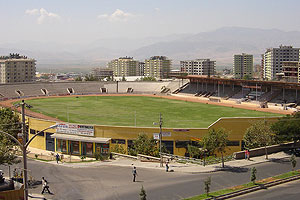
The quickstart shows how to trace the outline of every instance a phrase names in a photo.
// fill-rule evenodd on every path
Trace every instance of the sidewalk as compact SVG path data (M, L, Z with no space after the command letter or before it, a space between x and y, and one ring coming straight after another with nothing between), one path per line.
M79 162L72 163L68 162L70 156L71 155L64 155L67 161L67 162L61 162L60 161L58 165L55 160L46 162L52 164L75 168L95 167L104 166L115 166L128 167L132 167L132 164L138 168L144 168L161 170L165 170L165 167L160 167L160 162L144 162L139 160L135 160L121 157L117 157L113 160L101 161L97 161L93 158L89 158L85 159L90 162L80 162L81 160L79 156L71 156L71 161L77 161ZM242 159L240 160L236 160L225 162L225 169L235 169L237 170L249 166L278 159L288 158L291 156L283 152L279 152L272 154L268 155L268 160L265 159L265 156L254 157L249 160ZM174 170L174 172L191 173L207 173L222 170L221 163L217 164L210 165L204 166L195 164L187 163L186 164L174 162L171 161L169 164L169 170ZM31 153L37 153L53 157L52 152L38 149L30 148Z

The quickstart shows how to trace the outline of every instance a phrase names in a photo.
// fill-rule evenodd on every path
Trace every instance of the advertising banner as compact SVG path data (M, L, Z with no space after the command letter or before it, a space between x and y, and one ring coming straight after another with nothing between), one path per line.
M56 129L56 132L59 133L70 134L77 135L90 136L94 136L94 126L83 125L75 124L63 123L59 123Z

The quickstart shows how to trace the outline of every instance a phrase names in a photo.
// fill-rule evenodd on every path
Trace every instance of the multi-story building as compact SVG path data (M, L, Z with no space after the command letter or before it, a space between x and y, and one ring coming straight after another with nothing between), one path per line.
M127 57L121 57L117 59L113 60L108 63L108 68L112 69L113 71L113 75L116 77L136 76L139 76L139 61L134 60L133 57L129 57L125 56Z
M238 79L242 79L248 77L248 78L252 78L253 76L253 55L251 55L243 53L244 54L238 55L234 55L234 60L233 73L235 78Z
M168 78L171 68L171 60L164 56L154 56L149 59L146 59L145 61L144 72L144 76L150 77L154 77L158 79Z
M283 75L283 79L288 82L300 82L300 62L298 61L284 61L283 63L282 61Z
M139 74L140 76L144 76L145 62L139 62Z
M299 61L299 52L300 48L294 48L291 46L282 46L282 45L278 48L273 48L267 49L263 56L264 74L264 79L269 80L276 78L276 74L278 73L282 73L282 63L285 61Z
M101 80L108 77L111 78L113 78L113 70L109 68L96 68L92 69L93 76L100 80Z
M205 75L210 76L215 75L216 71L215 72L215 67L216 61L212 61L209 59L194 59L196 60L192 60L180 61L181 72L186 73L189 75Z
M8 56L0 56L0 83L5 83L26 82L31 82L35 80L36 68L36 63L35 65L36 60L28 58L25 56L21 56L18 54L11 54Z

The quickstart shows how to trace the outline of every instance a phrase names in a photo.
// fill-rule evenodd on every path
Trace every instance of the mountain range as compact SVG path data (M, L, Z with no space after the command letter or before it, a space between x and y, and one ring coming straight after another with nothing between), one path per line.
M78 69L82 71L87 71L94 67L105 66L108 61L123 56L131 56L141 61L155 55L164 55L171 59L175 68L179 66L179 61L188 59L209 58L216 61L217 67L224 67L231 68L233 64L233 55L236 54L246 53L254 55L254 63L260 63L260 55L264 53L267 48L276 47L280 45L291 45L295 47L300 47L300 31L284 31L276 29L265 29L234 27L225 27L212 31L195 34L177 34L159 37L133 38L118 38L100 39L87 44L65 44L49 42L26 41L22 41L14 43L4 43L0 44L0 55L6 55L10 53L18 53L26 55L37 60L37 70L40 71L67 71Z

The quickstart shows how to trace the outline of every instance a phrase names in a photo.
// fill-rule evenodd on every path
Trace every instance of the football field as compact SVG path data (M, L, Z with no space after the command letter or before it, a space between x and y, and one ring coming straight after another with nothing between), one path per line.
M174 100L157 97L135 96L81 96L75 97L44 98L27 100L25 101L34 107L30 110L57 118L65 122L87 124L107 125L118 126L156 127L158 126L152 124L159 121L159 113L162 113L163 123L163 127L176 128L206 128L211 124L221 117L260 117L281 116L283 115L278 114L228 107L192 102L178 100Z

